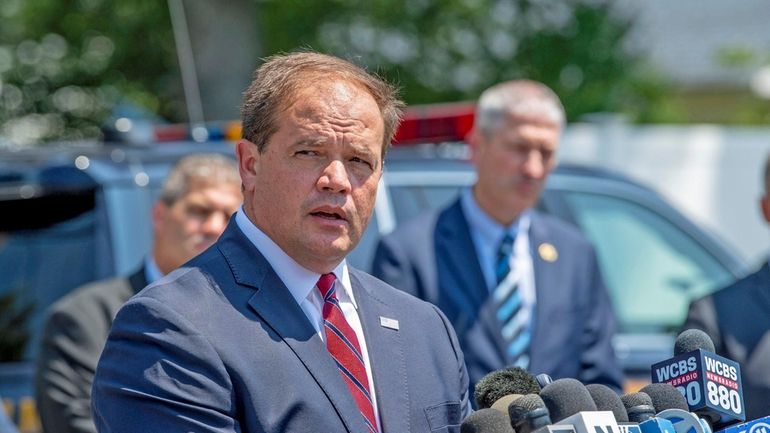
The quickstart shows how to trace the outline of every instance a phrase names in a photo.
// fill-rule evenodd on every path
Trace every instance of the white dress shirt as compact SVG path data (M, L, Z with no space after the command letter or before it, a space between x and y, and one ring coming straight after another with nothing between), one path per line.
M321 339L326 342L322 316L323 300L316 284L321 275L303 267L288 255L270 238L249 219L241 207L235 215L235 220L238 227L255 246L266 259L303 311ZM332 270L336 277L335 288L337 297L345 318L355 333L361 349L369 384L369 388L378 429L381 432L380 420L371 367L369 359L367 346L360 319L357 312L357 306L352 289L348 268L345 259Z

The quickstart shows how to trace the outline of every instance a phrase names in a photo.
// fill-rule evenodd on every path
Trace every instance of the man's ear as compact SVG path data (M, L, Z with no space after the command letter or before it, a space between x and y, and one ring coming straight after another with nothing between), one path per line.
M161 200L155 202L152 208L152 213L151 217L152 221L153 229L156 236L161 226L164 222L166 214L168 211L168 205Z
M237 158L239 171L244 190L250 190L252 185L253 185L257 170L257 164L260 155L257 146L253 143L245 139L240 139L236 145L235 153Z
M767 222L770 222L770 195L769 197L767 193L762 196L761 201L761 205L762 213L764 217Z
M469 145L470 153L471 160L475 163L478 155L481 150L482 143L485 138L482 132L475 127L466 135L466 141Z

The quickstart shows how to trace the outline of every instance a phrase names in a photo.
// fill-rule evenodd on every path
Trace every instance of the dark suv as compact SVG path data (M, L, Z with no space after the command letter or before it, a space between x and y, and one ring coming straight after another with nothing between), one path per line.
M179 141L142 147L98 144L0 154L0 276L0 295L16 292L18 305L34 305L34 311L28 324L32 336L22 361L0 365L0 395L14 403L30 406L32 366L44 311L51 303L82 283L133 270L151 245L150 209L169 168L179 158L192 152L215 152L233 155L232 143ZM734 279L745 269L738 259L714 238L690 222L654 192L624 177L591 168L561 165L551 176L538 207L576 225L593 241L621 325L614 345L629 377L649 377L649 365L666 358L672 353L672 333L683 320L688 301ZM352 265L368 270L378 236L425 209L446 205L461 188L471 184L475 177L464 144L396 146L388 155L373 218L362 240L349 259ZM16 409L15 416L22 423L28 411Z

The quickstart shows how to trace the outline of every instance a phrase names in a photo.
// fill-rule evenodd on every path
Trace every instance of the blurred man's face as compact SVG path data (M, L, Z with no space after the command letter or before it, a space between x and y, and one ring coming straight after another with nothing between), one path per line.
M165 274L177 268L213 244L223 232L231 216L238 208L242 200L239 184L233 183L214 184L200 180L193 180L187 193L170 205L158 201L153 210L153 220L155 236L154 258L160 270Z
M298 91L293 103L277 116L277 129L261 154L253 143L243 140L237 146L239 165L245 190L244 209L251 220L294 260L306 268L319 273L330 272L357 245L369 221L376 197L377 187L382 171L383 120L377 104L369 93L348 82L323 78Z
M482 208L501 224L507 225L514 221L522 212L536 203L548 175L556 165L555 153L559 144L560 129L559 125L540 116L508 116L490 133L475 131L472 141L472 158L477 170L477 182L473 189L474 195Z

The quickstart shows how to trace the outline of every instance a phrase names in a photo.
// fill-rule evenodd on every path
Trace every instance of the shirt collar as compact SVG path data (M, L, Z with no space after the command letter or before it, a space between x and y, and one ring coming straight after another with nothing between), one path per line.
M242 205L235 215L235 221L238 227L265 258L281 280L286 286L297 303L301 304L315 287L320 275L302 266L287 254L268 236L247 217ZM342 286L343 290L338 290L338 298L341 302L349 301L357 308L352 291L347 263L344 259L333 270L338 282L338 287Z
M148 284L152 283L162 278L164 275L160 269L158 268L157 264L152 255L147 255L145 259L144 268L144 272L146 280Z
M461 194L461 205L472 233L479 238L484 245L498 245L501 241L506 233L515 237L517 232L526 231L529 226L529 211L527 210L508 226L503 226L486 213L479 205L474 196L471 188L464 188Z

